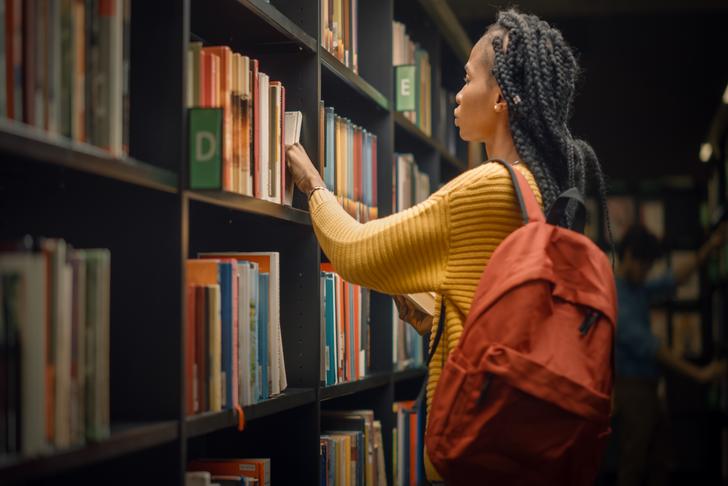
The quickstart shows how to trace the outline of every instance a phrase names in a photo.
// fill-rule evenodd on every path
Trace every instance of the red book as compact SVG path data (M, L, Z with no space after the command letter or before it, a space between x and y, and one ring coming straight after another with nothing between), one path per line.
M199 94L201 107L212 107L212 93L211 89L212 77L212 56L206 52L200 52L200 92Z
M354 173L353 182L354 180L354 201L361 201L361 182L362 178L361 163L361 128L355 127L353 134L353 151Z
M286 164L285 130L285 113L286 109L285 102L286 95L285 94L285 87L281 83L280 118L280 123L281 161L279 172L281 176L281 182L280 191L281 203L286 203L286 179L287 175Z
M232 180L233 174L232 163L233 153L232 86L232 52L230 48L226 46L203 47L201 52L206 52L215 55L219 58L219 83L217 87L219 97L217 100L217 106L223 108L223 141L222 145L223 175L223 190L232 191L233 185Z

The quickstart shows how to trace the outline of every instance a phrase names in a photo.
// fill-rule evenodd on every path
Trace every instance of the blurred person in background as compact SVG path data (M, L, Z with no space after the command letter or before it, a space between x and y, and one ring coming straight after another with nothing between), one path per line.
M724 243L725 225L721 225L698 251L695 261L685 266L669 270L663 275L649 281L647 277L655 261L660 257L661 251L659 240L640 224L628 229L618 249L620 262L617 273L618 313L615 353L616 363L615 410L619 432L618 453L618 486L664 485L669 483L671 445L667 412L665 404L658 394L658 383L664 368L675 371L699 383L707 383L720 379L726 372L726 361L714 361L702 368L675 354L652 333L650 322L650 305L670 298L678 287L703 265L710 253Z

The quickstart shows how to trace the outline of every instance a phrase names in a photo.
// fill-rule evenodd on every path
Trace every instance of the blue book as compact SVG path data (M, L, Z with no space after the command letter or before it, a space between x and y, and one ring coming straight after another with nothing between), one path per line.
M233 264L229 262L222 262L218 263L221 297L221 354L222 388L223 394L222 401L223 409L232 409L232 388L233 364L232 360L233 332L233 301L232 268Z
M258 355L260 371L260 396L261 400L265 400L269 398L270 389L269 382L269 354L268 343L269 285L269 273L259 273L259 284L258 293L259 297L258 316Z
M332 274L328 273L325 276L325 318L326 340L328 355L328 367L326 375L326 386L336 384L337 366L335 350L336 342L335 338L336 328L334 295L335 293L335 282Z
M259 400L260 394L260 372L258 346L259 346L258 333L259 286L259 267L257 263L250 262L250 304L250 353L249 374L252 402L255 403Z
M335 117L334 110L331 106L325 109L326 126L325 161L324 176L325 182L329 190L333 192L335 191Z

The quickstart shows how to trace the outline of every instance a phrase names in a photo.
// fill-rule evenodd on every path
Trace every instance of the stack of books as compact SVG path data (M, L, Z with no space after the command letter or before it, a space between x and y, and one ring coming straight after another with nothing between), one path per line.
M324 48L331 53L341 62L358 74L358 0L324 0L321 4L321 43Z
M227 46L203 47L201 42L191 42L188 47L187 104L189 111L189 185L191 189L207 189L228 191L291 206L294 186L286 171L285 158L285 144L298 140L301 125L299 112L286 113L285 86L279 81L275 81L259 69L259 61L234 52ZM290 133L286 136L287 126Z
M395 484L402 485L415 485L424 484L425 479L424 474L423 449L424 445L425 415L423 402L418 408L418 401L404 401L393 403L393 411L396 415L396 427L393 432L394 442L393 459Z
M322 175L328 188L335 194L346 211L362 223L376 218L378 213L377 206L377 136L354 124L348 119L336 115L333 107L325 107L322 101L320 108L320 129L324 136L323 145L324 149Z
M0 53L0 116L26 123L51 134L65 136L75 141L89 143L107 150L117 158L128 154L129 134L129 71L131 0L6 0L0 10L0 24L4 29Z
M399 22L393 21L393 66L395 67L396 77L405 76L411 91L407 92L401 92L398 85L396 90L397 96L396 110L402 112L410 121L416 125L428 136L432 136L432 70L428 52L412 41L406 31L406 26ZM410 66L410 68L400 71L396 70L398 66Z
M185 482L186 486L227 486L240 485L271 486L271 462L269 458L242 459L233 458L231 459L197 459L188 464Z
M322 319L323 324L321 338L321 381L327 386L363 378L371 366L370 312L370 291L363 287L346 282L334 270L330 263L322 263L321 270Z
M106 249L74 249L62 239L26 239L23 243L0 253L0 362L3 390L0 406L0 456L19 454L29 456L45 452L53 447L66 448L105 438L110 432L109 399L110 274L110 252Z
M379 486L387 484L381 428L381 423L374 419L374 412L370 410L355 410L351 411L322 411L321 422L323 431L320 437L320 484L327 486L368 485Z
M187 383L186 410L188 415L202 412L235 409L264 400L281 393L287 386L280 320L280 271L279 254L275 252L261 253L240 253L200 254L200 259L189 259L186 264L187 282L187 308L185 370Z

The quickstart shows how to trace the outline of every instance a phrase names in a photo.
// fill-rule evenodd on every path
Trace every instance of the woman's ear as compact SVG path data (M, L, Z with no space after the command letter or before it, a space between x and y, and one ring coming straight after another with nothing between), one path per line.
M507 112L508 107L499 89L498 91L497 98L495 103L494 106L494 111L497 113Z

